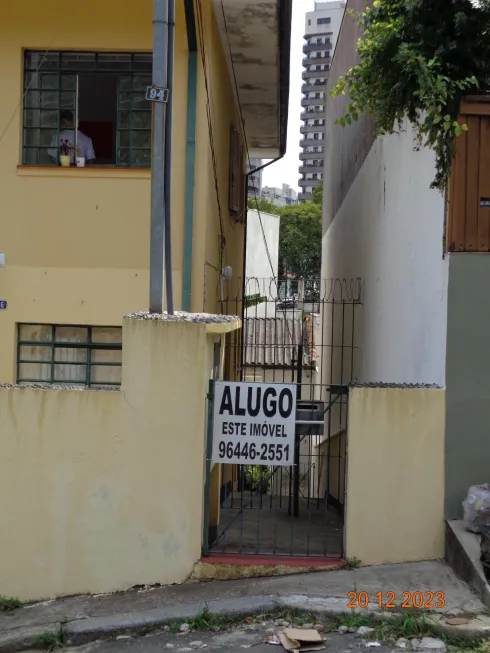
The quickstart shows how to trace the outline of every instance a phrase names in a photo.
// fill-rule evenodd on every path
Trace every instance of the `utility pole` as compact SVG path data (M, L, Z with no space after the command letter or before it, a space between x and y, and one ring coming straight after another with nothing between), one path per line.
M166 104L162 102L153 102L151 194L150 251L150 294L149 309L151 313L163 313L164 243L165 215L164 187L165 161L165 147L164 140L166 109ZM154 0L153 33L153 61L152 82L154 87L167 88L168 44L168 0Z

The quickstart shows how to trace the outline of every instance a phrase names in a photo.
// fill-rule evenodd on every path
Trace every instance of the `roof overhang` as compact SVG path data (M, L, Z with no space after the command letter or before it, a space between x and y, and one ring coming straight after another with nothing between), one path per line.
M243 118L245 135L250 156L265 159L272 159L283 155L286 149L289 89L290 44L292 0L213 0L215 12L233 87L236 88L236 101Z

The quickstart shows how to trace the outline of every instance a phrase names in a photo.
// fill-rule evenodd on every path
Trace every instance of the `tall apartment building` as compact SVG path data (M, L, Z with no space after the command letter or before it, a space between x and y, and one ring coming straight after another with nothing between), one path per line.
M249 197L260 196L262 188L262 169L247 176L247 194ZM247 164L247 173L261 167L263 162L262 163L262 159L254 158L250 158Z
M304 44L302 99L301 104L302 108L301 118L302 122L300 146L302 150L300 154L299 183L301 190L298 196L298 201L311 200L314 189L323 178L324 170L324 155L326 87L331 61L339 33L346 4L344 0L328 2L316 2L314 11L306 13Z

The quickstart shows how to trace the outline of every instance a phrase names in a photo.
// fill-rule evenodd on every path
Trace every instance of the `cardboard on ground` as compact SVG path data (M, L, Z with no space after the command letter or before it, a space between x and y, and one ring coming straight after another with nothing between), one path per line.
M301 629L287 628L277 634L284 648L291 653L292 653L322 650L326 648L323 639L317 631L312 629L305 630Z

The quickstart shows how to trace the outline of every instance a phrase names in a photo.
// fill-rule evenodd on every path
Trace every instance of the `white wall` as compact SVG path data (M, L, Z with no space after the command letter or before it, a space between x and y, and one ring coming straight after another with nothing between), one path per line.
M279 248L279 238L280 216L261 212L260 217L262 221L263 233L261 226L258 211L248 209L247 215L246 272L247 283L245 290L245 295L259 294L274 299L278 296L277 284L270 280L278 278ZM268 302L253 307L246 312L248 317L275 317L275 303ZM272 268L267 254L268 247ZM264 234L267 244L267 249L264 241Z
M355 375L361 382L433 383L443 386L445 381L445 358L448 266L443 256L444 199L440 193L428 188L434 176L434 157L432 152L425 148L418 152L414 151L415 144L411 127L399 134L383 137L376 140L334 219L323 237L322 278L340 277L351 278L363 277L364 285L364 304L360 320L356 318L355 339L358 348Z

